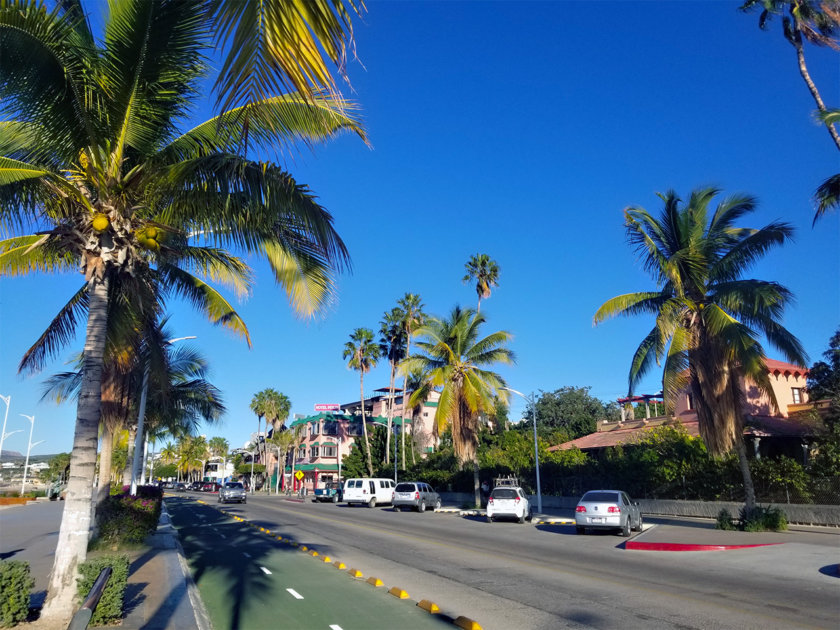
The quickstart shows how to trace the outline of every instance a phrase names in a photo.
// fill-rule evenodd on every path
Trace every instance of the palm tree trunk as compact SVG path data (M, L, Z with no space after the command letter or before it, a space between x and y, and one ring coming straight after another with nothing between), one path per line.
M745 507L748 514L754 510L756 506L755 492L750 470L744 439L741 435L734 445L737 453L744 483L745 499Z
M401 444L402 449L401 462L401 468L404 472L406 468L405 455L405 442L406 416L408 399L407 394L407 383L408 375L406 374L404 378L401 415L402 419ZM407 338L406 357L410 356L411 328L409 325L407 328ZM413 419L413 411L412 414L412 422L411 426L413 435L415 429ZM414 449L412 449L412 462L414 465Z
M125 466L122 472L122 477L121 484L123 487L131 485L131 474L133 463L134 444L136 436L137 428L136 424L129 427L128 432L127 453Z
M481 509L481 499L479 477L479 464L476 457L473 462L474 486L475 505L476 509Z
M364 371L360 369L360 396L362 416L362 422L366 451L366 460L368 472L370 477L373 477L372 463L368 433L366 426L364 395L363 387Z
M70 473L63 515L48 587L48 595L41 617L51 623L68 624L75 606L77 567L85 560L90 533L91 515L98 435L101 412L101 384L108 318L108 295L109 285L107 276L100 280L93 279L90 284L89 297L89 310L84 351L84 363L70 467Z
M803 44L800 30L795 16L792 21L796 24L795 31L794 42L793 44L796 50L799 70L802 77L818 107L819 111L825 113L827 109L822 99L816 86L810 76L805 60ZM840 137L834 125L826 124L827 129L838 149L840 149Z
M105 421L100 449L99 468L99 476L96 497L96 503L100 504L105 498L109 496L111 480L111 471L113 459L113 441L114 433L112 428Z
M387 418L387 433L386 438L385 461L386 465L390 463L390 444L393 416L394 392L395 371L396 367L395 362L391 359L390 364L389 403Z

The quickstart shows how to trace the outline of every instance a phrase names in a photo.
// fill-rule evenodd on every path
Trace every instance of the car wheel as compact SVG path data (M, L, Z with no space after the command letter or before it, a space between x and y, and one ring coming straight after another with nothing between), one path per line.
M441 508L441 503L440 499L435 500L434 511L439 511Z
M420 504L418 506L418 512L423 513L426 511L426 504L424 500L421 500Z
M488 523L493 523L493 517L491 516L487 516L486 519Z
M338 495L333 495L332 500L333 503L336 504L338 503Z
M624 525L621 529L621 536L625 538L631 536L631 523L629 513Z
M635 530L639 532L643 530L643 518L640 512L639 516Z
M580 535L584 535L586 534L586 530L584 527L580 526L576 526L576 534Z
M524 512L518 519L519 524L524 524L526 516Z
M245 498L243 498L242 501L243 505L244 504L247 502Z
M369 501L368 503L368 507L371 508L375 508L376 506L376 498L372 497Z
M530 522L533 520L533 513L529 510L528 514L526 518L527 521Z

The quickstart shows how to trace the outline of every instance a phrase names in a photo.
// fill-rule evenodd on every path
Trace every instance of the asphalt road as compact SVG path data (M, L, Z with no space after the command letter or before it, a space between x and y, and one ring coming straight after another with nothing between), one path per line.
M820 568L838 561L837 537L792 536L793 542L778 546L722 552L673 553L625 551L622 538L607 533L580 537L568 526L540 526L500 523L436 513L399 513L387 508L348 507L344 505L304 503L256 495L245 505L226 505L224 509L300 543L315 546L319 551L406 590L413 599L429 598L450 616L464 615L478 621L485 630L580 628L616 629L639 628L706 628L727 629L836 628L840 605L840 579L820 572ZM215 495L203 496L209 502L216 501Z

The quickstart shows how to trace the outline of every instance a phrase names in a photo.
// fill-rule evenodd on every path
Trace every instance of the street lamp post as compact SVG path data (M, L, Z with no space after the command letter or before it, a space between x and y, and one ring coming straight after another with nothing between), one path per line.
M143 457L137 457L144 443L144 421L148 387L149 373L149 365L147 360L144 369L141 394L138 415L137 430L136 432L132 467L130 495L136 495L137 489L137 482L141 471L137 469L143 466ZM165 345L170 345L178 341L197 338L194 336L187 336L171 339L165 342Z
M10 405L11 396L6 396L0 395L0 399L4 401L6 405L6 408L2 431L0 431L0 462L2 458L3 441L4 443L5 438L23 430L17 430L7 433L5 431L7 422Z
M30 433L24 469L23 480L20 494L23 496L25 489L27 474L29 466L29 460L31 448L43 442L44 440L34 443L32 443L32 437L34 429L34 423L35 417L23 414L19 414L30 421L31 425Z
M536 416L536 409L533 392L529 397L518 391L507 387L501 389L503 389L521 397L530 405L532 414L534 442L536 479L537 499L537 509L538 513L542 513L542 505L538 447L537 435Z

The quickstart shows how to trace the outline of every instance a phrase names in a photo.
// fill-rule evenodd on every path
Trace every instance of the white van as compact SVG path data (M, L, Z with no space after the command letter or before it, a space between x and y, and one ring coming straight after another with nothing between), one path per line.
M388 504L392 503L394 494L395 483L392 479L382 478L356 478L346 480L343 492L343 499L349 506L355 503L366 504L371 508L379 504Z

